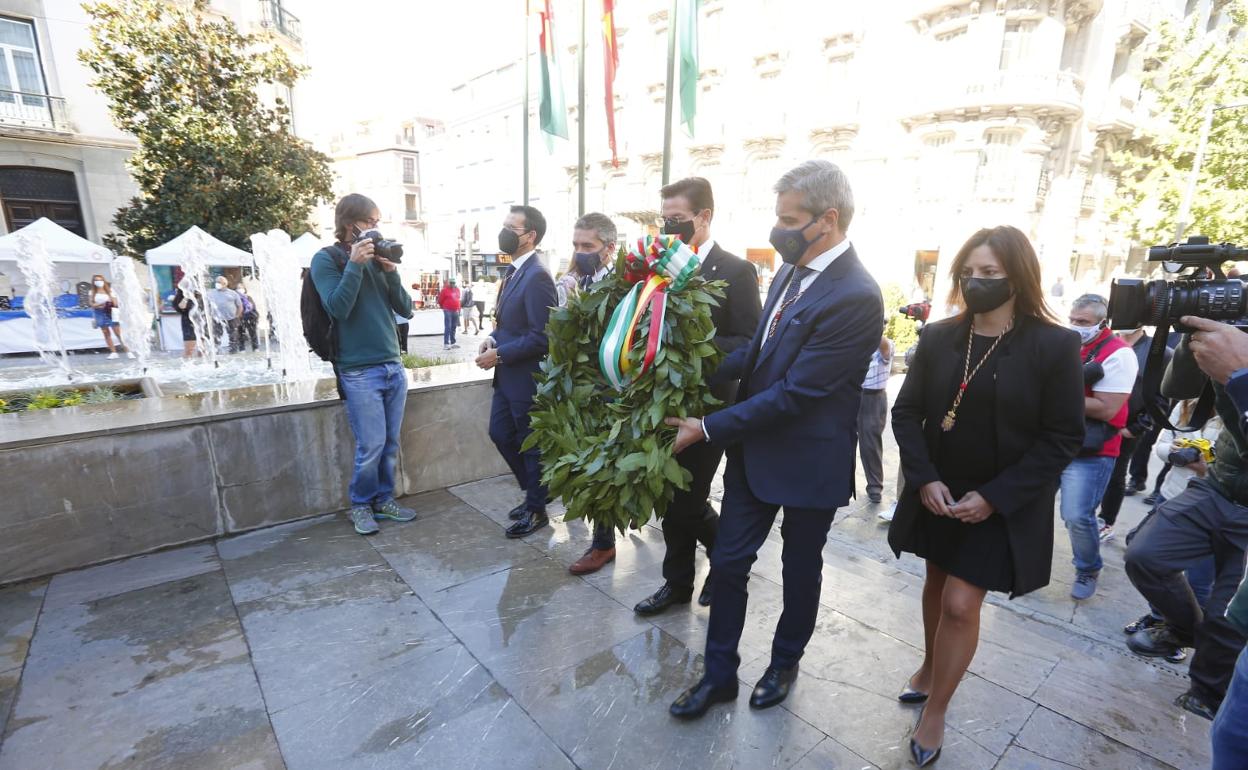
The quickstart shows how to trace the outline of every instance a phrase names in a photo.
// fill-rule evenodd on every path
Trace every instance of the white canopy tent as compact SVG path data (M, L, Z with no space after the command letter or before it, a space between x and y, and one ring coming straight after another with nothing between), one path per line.
M17 264L18 252L23 238L38 238L53 263L58 266L57 273L63 299L73 294L77 284L89 280L93 273L109 274L103 267L110 264L113 256L108 249L75 234L46 218L41 218L22 228L0 238L0 291L6 295L25 296L27 292L24 278ZM103 347L104 343L100 332L94 328L89 313L78 309L76 301L69 307L67 298L57 303L66 304L58 314L61 339L67 349L87 349ZM0 354L36 351L34 321L22 312L14 310L0 314Z
M185 232L163 245L150 249L145 253L148 265L181 265L186 261L188 249L197 248L202 249L207 264L211 266L228 267L253 267L253 256L248 252L230 245L212 236L197 226L192 226Z
M301 267L305 268L310 267L313 256L322 248L322 243L313 233L308 232L293 241L292 244Z
M216 238L197 226L191 226L185 232L166 243L147 251L146 255L153 286L158 286L154 266L184 266L188 264L201 264L207 267L254 267L253 255ZM181 319L176 315L160 314L160 298L153 293L154 310L160 319L160 337L162 348L166 350L177 350L182 344Z

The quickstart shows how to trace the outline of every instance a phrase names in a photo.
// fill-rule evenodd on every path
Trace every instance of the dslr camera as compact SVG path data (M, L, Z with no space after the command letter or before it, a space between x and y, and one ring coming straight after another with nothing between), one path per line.
M1212 443L1208 439L1200 438L1178 438L1172 444L1172 448L1166 460L1173 466L1182 467L1202 460L1207 463L1212 463L1214 459L1214 451Z
M1188 268L1190 272L1173 280L1118 279L1113 281L1110 292L1108 313L1112 329L1134 329L1144 326L1172 325L1178 331L1189 332L1177 320L1183 316L1188 315L1224 322L1243 327L1248 325L1245 285L1239 278L1226 278L1220 269L1224 262L1248 259L1248 250L1229 243L1212 244L1207 237L1193 236L1184 243L1150 247L1149 262L1162 262L1165 271L1176 274Z
M375 255L394 263L402 263L403 245L393 240L386 239L376 230L369 230L359 235L356 240L357 243L368 239L373 243Z

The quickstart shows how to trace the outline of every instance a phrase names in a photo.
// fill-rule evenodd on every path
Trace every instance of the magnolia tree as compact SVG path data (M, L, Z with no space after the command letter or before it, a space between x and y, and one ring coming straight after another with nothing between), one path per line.
M113 249L139 255L196 225L238 248L247 248L250 234L280 228L290 232L304 229L315 204L331 195L329 160L291 132L289 105L278 98L271 107L258 96L264 88L292 87L302 72L281 49L265 39L240 33L231 21L210 17L207 0L196 0L186 5L157 0L103 0L83 5L91 19L91 46L78 54L95 75L93 85L107 95L114 123L137 138L139 146L128 165L140 193L114 217L118 232L105 239Z
M1213 121L1186 230L1187 235L1205 235L1216 241L1248 242L1248 35L1243 31L1248 22L1248 0L1231 0L1221 7L1220 21L1211 31L1199 13L1184 21L1166 20L1155 30L1155 49L1143 80L1145 95L1150 97L1156 111L1155 119L1112 159L1121 172L1119 188L1110 210L1137 242L1149 245L1170 242L1175 234L1180 205L1191 176L1202 126L1209 110L1213 110Z

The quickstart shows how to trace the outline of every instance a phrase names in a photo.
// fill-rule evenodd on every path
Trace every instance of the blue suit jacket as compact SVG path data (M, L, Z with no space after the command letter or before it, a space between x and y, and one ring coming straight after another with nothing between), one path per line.
M537 254L533 253L508 281L498 297L495 324L492 334L503 362L495 368L494 386L510 400L532 400L536 390L534 375L539 369L540 361L548 354L548 342L545 330L550 310L558 301L553 279Z
M741 380L736 403L704 418L710 439L740 452L751 493L765 503L791 507L834 508L846 505L853 494L857 422L862 385L872 353L878 348L883 329L883 305L879 288L850 248L825 269L784 315L773 339L763 345L771 310L779 300L793 267L786 265L774 278L758 329L750 345L739 348L725 359L714 378Z

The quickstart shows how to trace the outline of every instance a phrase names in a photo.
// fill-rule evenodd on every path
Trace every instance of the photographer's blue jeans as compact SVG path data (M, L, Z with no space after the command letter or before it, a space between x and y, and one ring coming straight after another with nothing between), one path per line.
M444 310L444 345L451 345L456 343L456 331L458 324L458 311Z
M404 368L397 361L342 371L339 376L346 399L347 417L356 441L353 472L349 489L351 505L381 504L394 496L396 468L401 426L406 402L408 382Z
M1096 510L1102 499L1115 463L1116 457L1078 457L1070 463L1061 475L1060 515L1070 535L1075 567L1079 573L1098 573L1103 565L1099 550L1099 526L1096 515Z
M1228 691L1218 711L1211 728L1212 760L1211 770L1242 770L1248 766L1248 759L1244 759L1248 751L1248 648L1244 648L1239 655Z

